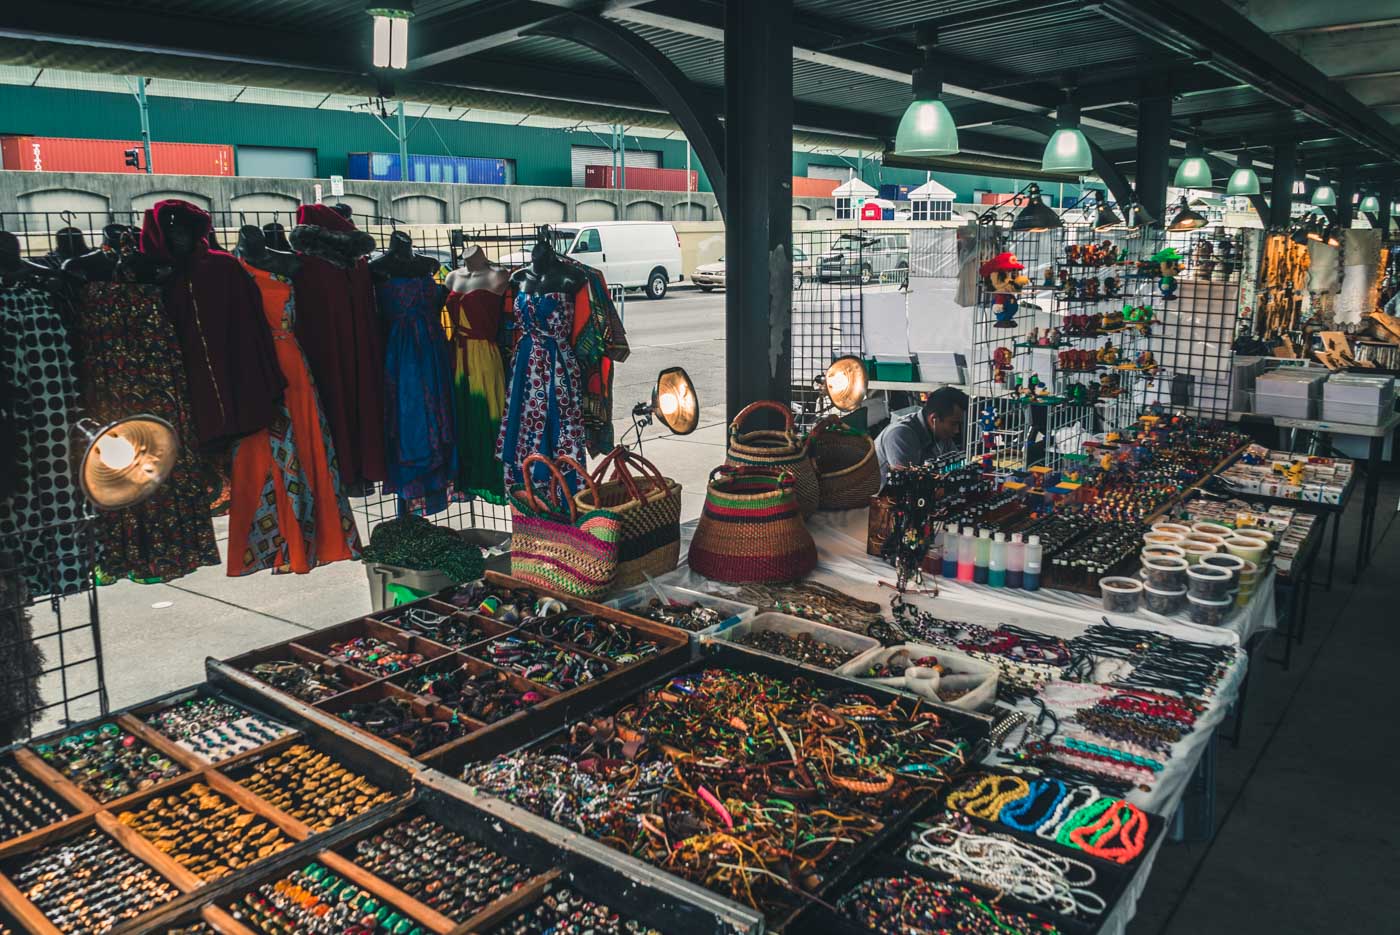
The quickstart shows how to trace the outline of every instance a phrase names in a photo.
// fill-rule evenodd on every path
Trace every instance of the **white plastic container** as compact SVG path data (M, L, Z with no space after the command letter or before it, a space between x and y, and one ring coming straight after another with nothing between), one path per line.
M1268 552L1267 544L1258 539L1247 537L1233 536L1224 542L1224 548L1228 553L1259 564L1263 563Z
M852 659L833 670L805 663L785 656L746 646L743 650L823 671L838 671L868 651L879 647L880 643L875 638L785 614L769 612L755 615L707 635L705 639L738 643L741 638L755 632L773 631L794 637L806 635L818 642L828 644L852 653Z
M1144 591L1144 604L1146 609L1154 613L1165 615L1173 615L1181 612L1186 607L1188 591L1185 587L1175 590L1167 590L1157 589L1145 584Z
M965 710L981 710L990 707L995 701L999 670L995 665L968 656L955 650L916 643L874 648L837 669L836 674L855 679L872 682L947 706ZM936 657L943 670L936 679L930 677L924 668L911 666L900 677L868 679L862 676L874 666L888 661L900 653L906 653L911 660L931 656ZM957 698L945 699L940 692L963 692Z
M1184 558L1168 557L1147 557L1142 560L1145 583L1162 591L1174 591L1185 588L1190 565Z
M1228 571L1231 576L1231 588L1239 587L1241 575L1246 565L1250 564L1246 560L1227 553L1203 556L1197 566L1218 568Z
M1222 600L1208 600L1187 594L1187 608L1192 622L1204 626L1220 626L1228 616L1234 603L1232 599L1228 597Z
M1140 607L1145 583L1137 579L1119 576L1108 576L1100 579L1103 609L1108 612L1129 614L1137 612Z
M1187 569L1188 591L1191 596L1210 601L1217 601L1228 597L1233 576L1229 570L1199 563Z
M683 605L700 604L714 609L724 616L722 621L716 626L699 631L690 631L692 639L713 633L753 617L757 612L756 606L672 585L661 584L651 585L644 584L628 590L605 602L605 606L638 614L655 596L658 589L666 600Z

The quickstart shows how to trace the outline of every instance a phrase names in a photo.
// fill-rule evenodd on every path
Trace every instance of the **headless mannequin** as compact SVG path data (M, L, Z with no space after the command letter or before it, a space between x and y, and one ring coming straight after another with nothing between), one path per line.
M62 268L87 282L109 281L112 277L119 259L118 250L122 234L128 229L123 225L111 224L103 228L103 248L75 256L63 262ZM62 252L62 241L60 240L60 252ZM59 237L64 234L60 230Z
M350 205L343 203L336 203L331 208L347 220L353 221L353 210Z
M88 253L90 249L87 244L81 230L73 227L66 227L57 231L55 235L55 250L49 255L55 260L54 265L61 266L66 261L77 258Z
M137 245L139 241L139 233L132 228L120 227L115 245L117 260L111 278L122 281L152 285L161 283L171 272L171 268L159 265L150 255L139 252Z
M9 278L37 277L50 278L57 272L55 268L35 263L21 256L19 239L12 232L0 231L0 275Z
M435 258L413 253L413 243L410 235L396 230L391 236L388 247L383 254L370 262L369 267L372 277L378 282L384 282L391 278L409 278L432 277L439 267L439 263Z
M504 270L491 264L480 246L474 246L464 257L462 267L451 272L446 279L446 285L451 291L464 293L482 289L486 289L499 295L503 294L511 276Z
M285 227L278 222L269 222L262 227L267 247L272 250L286 252L293 252L287 237Z
M555 293L575 294L586 285L586 277L582 271L566 265L560 260L549 242L541 240L532 248L530 264L514 272L510 278L520 291L531 295Z
M292 253L269 249L263 229L248 224L240 228L238 241L233 253L255 268L287 278L294 278L300 271L303 264L300 258Z

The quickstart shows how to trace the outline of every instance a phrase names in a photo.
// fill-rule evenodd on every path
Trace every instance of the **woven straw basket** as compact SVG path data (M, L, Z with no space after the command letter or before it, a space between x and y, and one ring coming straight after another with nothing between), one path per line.
M776 474L789 471L794 477L797 502L804 516L815 512L819 506L820 494L816 473L809 456L806 439L797 437L792 414L787 406L773 401L758 401L747 406L736 415L730 427L726 465L743 468L750 467L762 468ZM754 413L765 409L778 412L784 418L784 429L741 432L742 423Z
M612 587L619 589L642 583L649 576L657 576L675 569L679 561L680 539L681 484L663 475L651 461L618 446L595 466L592 476L593 484L576 494L575 501L581 512L605 509L617 515L621 523L617 573Z
M805 576L816 566L817 554L814 541L805 526L796 501L796 480L790 473L776 474L762 469L721 466L712 472L704 507L688 552L689 567L711 580L732 583L792 581Z
M621 521L615 512L604 508L581 513L558 466L562 464L575 472L597 498L596 486L583 467L567 455L554 461L533 453L522 464L524 480L508 492L512 515L511 575L526 582L590 598L601 597L610 590L617 571ZM531 464L537 462L545 466L551 477L549 494L557 494L553 501L538 496L533 487Z
M872 440L865 433L847 426L833 416L819 421L808 438L808 445L817 476L819 488L819 505L821 510L847 510L867 507L871 496L879 492L880 482L879 467Z

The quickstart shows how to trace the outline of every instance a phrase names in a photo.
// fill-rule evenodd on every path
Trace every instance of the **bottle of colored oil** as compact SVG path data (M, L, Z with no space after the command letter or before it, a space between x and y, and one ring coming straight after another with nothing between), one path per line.
M962 535L959 542L957 576L958 581L970 582L974 580L974 558L976 538L972 527L964 527Z
M1025 558L1025 544L1021 533L1012 533L1007 548L1005 584L1007 588L1020 589L1023 585L1023 574Z
M958 569L958 558L961 539L958 529L954 526L944 531L941 571L942 577L949 580L956 580Z
M974 583L986 584L988 580L988 571L992 541L990 529L980 529L976 540L974 560Z
M1005 532L996 532L990 547L988 570L988 584L994 588L1003 588L1006 584L1007 546Z
M1030 591L1040 590L1040 583L1043 549L1038 535L1030 535L1026 548L1025 565L1023 576L1023 589Z

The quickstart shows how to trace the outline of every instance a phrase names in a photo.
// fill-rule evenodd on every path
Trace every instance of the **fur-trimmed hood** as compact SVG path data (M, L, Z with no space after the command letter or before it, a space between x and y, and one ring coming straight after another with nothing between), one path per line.
M349 268L375 248L376 242L372 236L357 229L352 222L328 206L319 204L300 205L297 214L298 225L293 229L288 240L296 252L323 259L341 268Z

